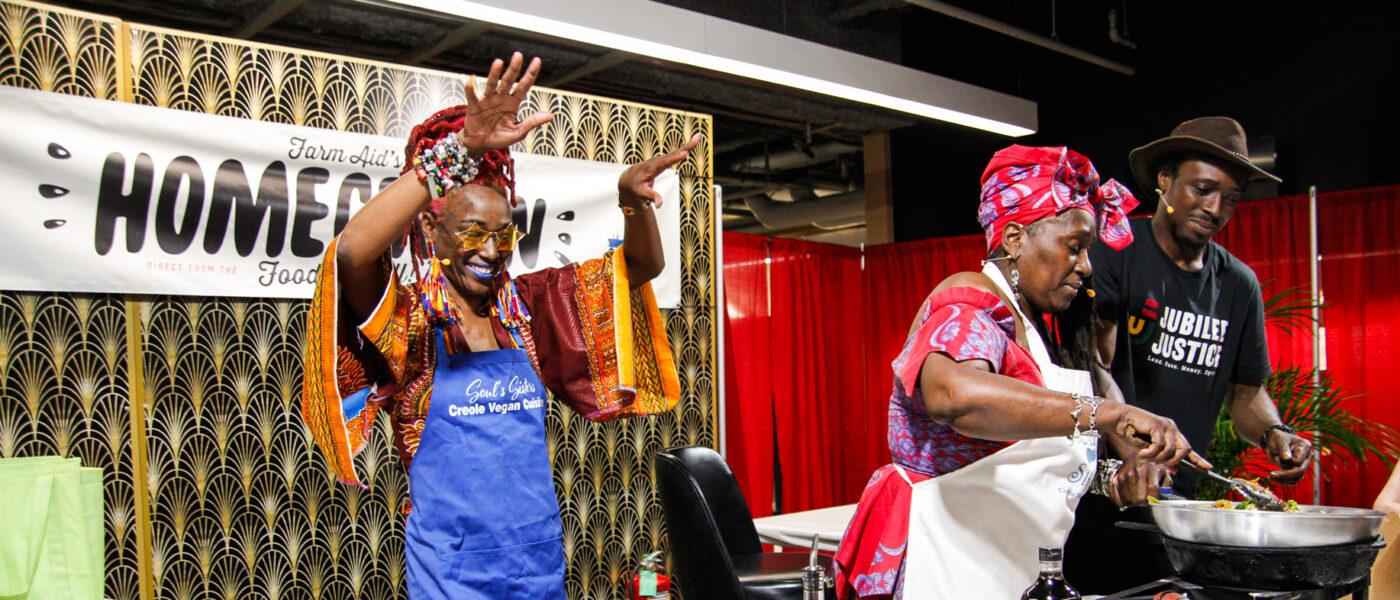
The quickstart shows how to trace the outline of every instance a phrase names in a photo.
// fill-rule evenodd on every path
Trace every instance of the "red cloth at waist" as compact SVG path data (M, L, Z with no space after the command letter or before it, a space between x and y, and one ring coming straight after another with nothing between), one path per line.
M897 467L891 463L877 470L867 485L835 556L835 581L838 599L844 600L892 597L901 576L907 547L912 488L901 476ZM906 468L905 473L913 484L933 478Z

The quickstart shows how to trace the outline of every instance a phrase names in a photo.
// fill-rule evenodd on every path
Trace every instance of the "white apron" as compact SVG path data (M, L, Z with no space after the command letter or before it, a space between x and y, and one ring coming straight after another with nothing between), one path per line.
M1071 440L1061 436L1020 441L960 469L913 485L908 548L905 563L904 598L911 600L1017 599L1038 577L1038 547L1062 547L1073 523L1076 505L1095 476L1098 434L1085 434ZM1092 395L1090 372L1066 369L1053 365L1041 337L1032 329L1026 333L1031 353L1049 390ZM989 262L983 270L1009 298L1015 298L999 269ZM1031 323L1015 304L1011 305L1028 328Z

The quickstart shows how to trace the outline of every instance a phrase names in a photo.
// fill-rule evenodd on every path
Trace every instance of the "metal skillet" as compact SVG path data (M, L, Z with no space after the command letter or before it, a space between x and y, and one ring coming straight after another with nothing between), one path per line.
M1183 580L1202 585L1281 591L1330 588L1360 581L1369 573L1378 553L1386 544L1381 537L1373 535L1360 542L1301 547L1251 547L1191 542L1164 535L1162 541L1173 568ZM1329 516L1206 508L1200 508L1216 512L1279 516ZM1165 533L1159 526L1133 522L1118 522L1117 527Z
M1214 508L1211 501L1167 500L1150 506L1153 517L1164 535L1187 542L1253 548L1299 548L1351 544L1373 540L1386 513L1367 509L1313 505L1301 505L1298 513Z
M1211 501L1168 500L1150 505L1152 515L1164 536L1195 543L1252 548L1300 548L1352 544L1372 540L1377 537L1381 521L1386 513L1376 510L1301 504L1299 512L1284 512L1214 508ZM1184 461L1179 464L1211 476L1222 479L1253 500L1264 492L1237 485L1234 481ZM1148 441L1130 426L1126 430L1127 438L1141 445Z
M1300 505L1299 512L1266 511L1214 508L1211 501L1168 500L1150 505L1152 515L1163 535L1187 542L1251 548L1300 548L1351 544L1372 540L1377 537L1380 524L1386 513L1375 510L1315 505ZM1181 465L1222 481L1256 503L1279 504L1279 500L1270 493L1253 488L1240 480L1228 478L1183 461ZM1147 441L1129 425L1126 432L1127 438L1141 445Z

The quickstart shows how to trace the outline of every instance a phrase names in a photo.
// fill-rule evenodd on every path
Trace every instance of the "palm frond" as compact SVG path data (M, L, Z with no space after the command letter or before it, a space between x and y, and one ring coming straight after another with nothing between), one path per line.
M1343 403L1361 396L1345 394L1329 373L1323 372L1314 380L1314 369L1289 368L1280 371L1265 381L1265 387L1278 406L1281 418L1301 431L1317 432L1312 442L1318 450L1336 454L1348 461L1366 462L1368 455L1392 466L1400 456L1400 433L1383 424L1365 421L1343 408Z
M1266 326L1276 326L1293 335L1309 333L1312 325L1316 320L1312 313L1314 308L1327 308L1325 304L1315 302L1304 286L1293 286L1264 298L1264 314ZM1268 289L1275 280L1270 279L1261 284L1261 293Z
M1345 394L1328 373L1322 372L1314 379L1315 370L1295 368L1281 369L1262 383L1276 404L1282 420L1310 437L1318 456L1331 455L1339 468L1364 464L1370 459L1379 459L1390 468L1400 458L1400 432L1382 424L1366 421L1347 411L1342 404L1359 396ZM1215 435L1207 457L1215 466L1217 471L1228 476L1249 476L1262 478L1268 474L1261 451L1239 438L1223 404L1216 426ZM1226 490L1203 479L1197 495L1201 498L1224 497Z

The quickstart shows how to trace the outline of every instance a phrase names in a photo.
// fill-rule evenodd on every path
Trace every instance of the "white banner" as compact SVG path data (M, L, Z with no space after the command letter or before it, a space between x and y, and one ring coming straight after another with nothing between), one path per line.
M316 270L327 243L373 194L399 176L405 140L271 123L4 87L0 91L0 201L5 207L0 233L0 289L211 296L310 298ZM516 153L518 204L513 215L524 235L507 268L516 275L597 257L622 240L623 218L617 206L616 183L623 165ZM679 178L670 170L655 184L665 200L658 214L667 268L653 283L661 307L677 307L680 297Z

